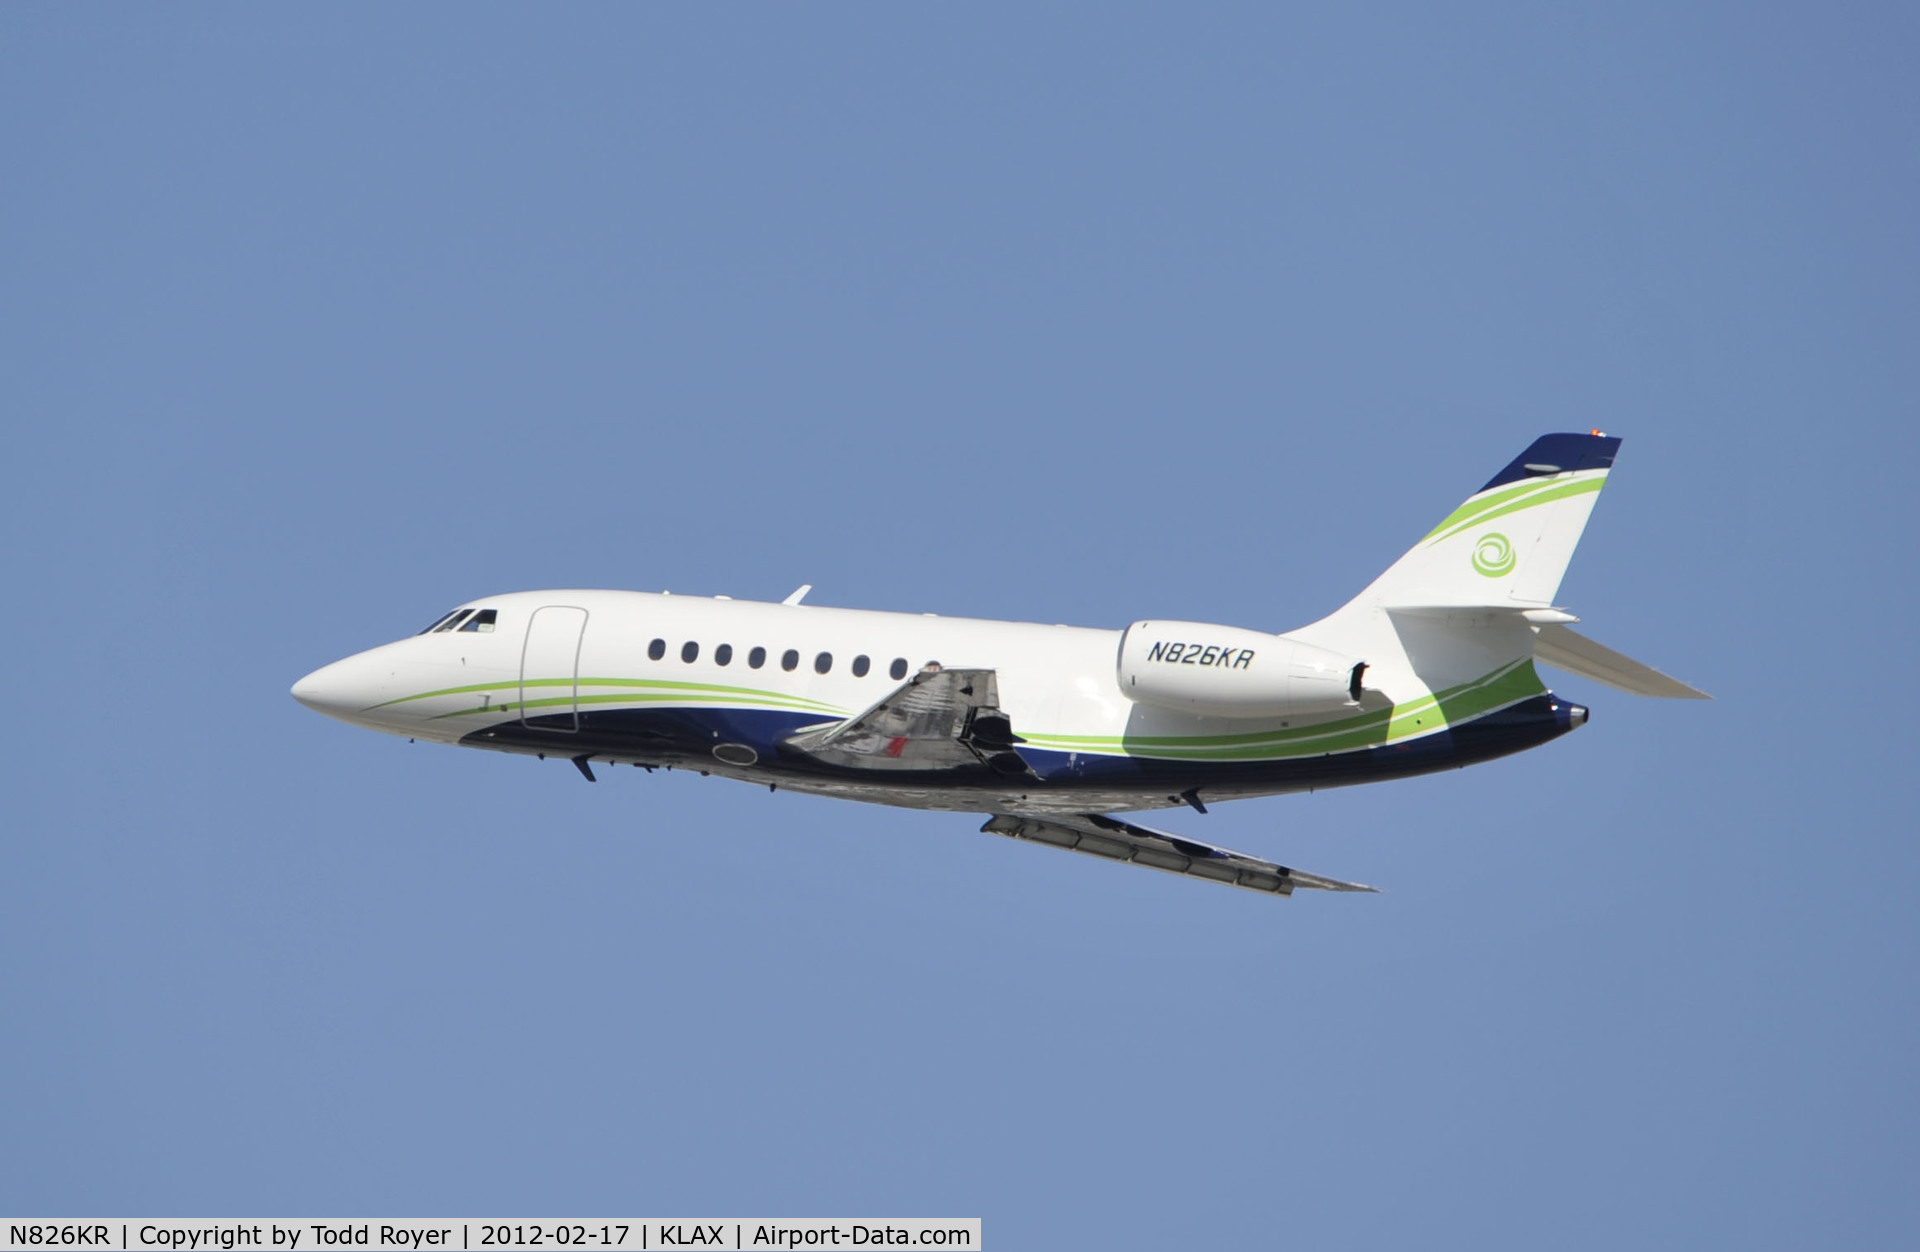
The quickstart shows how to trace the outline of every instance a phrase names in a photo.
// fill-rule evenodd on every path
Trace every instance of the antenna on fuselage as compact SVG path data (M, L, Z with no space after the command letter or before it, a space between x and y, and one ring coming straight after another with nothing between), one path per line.
M803 584L785 598L781 603L785 605L798 605L813 588L811 584Z

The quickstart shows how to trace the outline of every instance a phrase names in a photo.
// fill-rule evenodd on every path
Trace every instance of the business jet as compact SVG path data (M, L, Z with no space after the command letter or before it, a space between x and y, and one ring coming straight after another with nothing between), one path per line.
M1708 698L1701 692L1576 633L1554 596L1622 441L1597 432L1540 437L1343 608L1284 634L1201 622L1141 620L1119 631L806 605L807 585L777 603L612 590L529 591L486 597L455 608L417 635L351 656L306 675L291 690L300 703L349 724L415 739L570 761L589 782L596 763L690 770L790 790L907 807L985 814L983 831L1261 892L1374 891L1115 817L1112 812L1188 806L1413 776L1494 759L1548 742L1586 723L1589 710L1549 692L1535 670L1536 661L1629 693L1666 698Z

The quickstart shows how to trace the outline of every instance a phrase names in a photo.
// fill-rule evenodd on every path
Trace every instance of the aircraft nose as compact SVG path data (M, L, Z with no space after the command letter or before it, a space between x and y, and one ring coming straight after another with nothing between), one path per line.
M291 695L303 705L320 713L337 718L351 718L383 699L377 677L361 655L338 661L309 673L291 687Z
M291 689L292 696L303 705L322 713L343 712L346 702L340 663L336 662L311 672L296 682Z

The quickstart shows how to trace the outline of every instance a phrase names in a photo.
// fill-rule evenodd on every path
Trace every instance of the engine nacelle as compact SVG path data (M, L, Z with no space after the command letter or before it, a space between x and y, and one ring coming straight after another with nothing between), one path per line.
M1362 664L1322 648L1271 634L1220 625L1171 621L1140 621L1130 626L1121 640L1117 668L1120 688L1131 700L1192 714L1236 718L1267 717L1333 711L1356 705Z

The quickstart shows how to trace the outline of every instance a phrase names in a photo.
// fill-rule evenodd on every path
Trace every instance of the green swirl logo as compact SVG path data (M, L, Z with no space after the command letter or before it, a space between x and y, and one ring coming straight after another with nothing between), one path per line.
M1482 575L1492 578L1502 577L1511 572L1517 562L1507 537L1498 533L1488 533L1479 539L1472 557L1473 568Z

